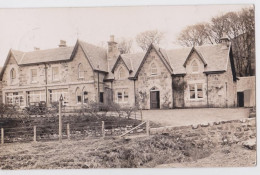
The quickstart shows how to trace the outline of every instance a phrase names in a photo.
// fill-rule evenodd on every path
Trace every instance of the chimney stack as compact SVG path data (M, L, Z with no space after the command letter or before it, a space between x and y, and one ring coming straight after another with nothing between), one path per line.
M37 51L41 49L37 47L34 47L34 51Z
M115 42L114 37L114 35L110 35L110 40L108 42L108 52L107 50L108 55L107 53L108 60L112 60L117 58L119 55L120 54L117 46L117 42Z
M65 40L60 40L60 44L57 46L62 47L67 47L66 42Z
M227 46L228 47L229 47L230 41L230 40L227 35L226 32L223 32L223 34L219 41L220 43Z

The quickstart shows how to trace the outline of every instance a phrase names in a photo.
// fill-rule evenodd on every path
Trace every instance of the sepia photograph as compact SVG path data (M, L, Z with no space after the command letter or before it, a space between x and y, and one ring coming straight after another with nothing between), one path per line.
M236 167L257 167L256 83L255 4L201 4L199 5L163 5L83 7L0 8L0 150L0 171L27 170L143 168L213 168Z

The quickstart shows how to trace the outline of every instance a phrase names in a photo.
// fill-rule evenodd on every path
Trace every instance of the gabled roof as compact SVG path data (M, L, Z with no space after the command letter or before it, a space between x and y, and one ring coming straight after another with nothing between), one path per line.
M230 46L228 47L224 46L226 45L219 44L215 44L217 45L210 45L198 46L194 47L194 49L201 55L199 56L203 58L205 67L205 72L210 72L225 71L227 70L228 58L229 58ZM193 47L187 47L185 48L176 49L168 50L166 51L172 68L173 70L173 74L186 74L186 70L184 66L184 64L186 61L193 48L191 48Z
M194 52L197 53L197 54L203 63L204 65L204 68L207 64L205 60L199 51L196 51L198 50L194 48L196 47L192 47L192 48L184 63L183 66L186 67L186 65L190 57Z
M92 44L87 43L82 41L79 41L79 43L83 50L89 60L91 65L94 70L98 70L106 72L108 72L107 54L107 50L101 47L96 46Z
M148 56L151 49L154 49L158 55L161 59L163 63L166 67L169 72L172 73L172 70L171 65L170 67L168 60L167 62L168 56L167 59L165 57L167 56L163 55L163 53L158 46L156 46L153 44L151 44L142 60L139 67L138 68L134 76L135 77L137 77L139 72L140 72L141 68L141 67L144 63L147 57Z

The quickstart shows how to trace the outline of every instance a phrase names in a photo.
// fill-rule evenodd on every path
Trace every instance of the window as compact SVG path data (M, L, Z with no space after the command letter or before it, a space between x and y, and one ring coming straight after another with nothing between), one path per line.
M119 79L124 79L126 76L125 72L122 67L119 69Z
M151 75L157 75L157 68L155 64L156 63L152 63L150 67L151 71Z
M37 82L37 69L31 69L31 82L33 83Z
M192 71L193 73L197 73L199 70L199 69L197 61L194 60L192 63Z
M201 84L190 84L189 87L190 95L190 99L199 99L203 98L203 85Z
M128 90L126 89L121 89L123 90L118 90L117 93L116 99L117 103L127 103L128 101L128 97L129 99L128 94Z
M52 80L54 81L58 81L59 79L59 68L57 67L52 67Z
M126 78L126 74L125 70L121 67L118 72L118 79L125 79Z
M85 91L83 93L83 103L88 103L88 93L89 92Z
M27 101L29 105L31 102L35 102L46 101L46 95L44 91L31 91L27 92Z
M16 78L16 72L14 68L12 68L10 73L11 81L12 83Z
M84 78L84 72L82 64L79 64L78 69L78 78L81 78L79 79Z
M55 90L50 90L50 102L58 102L60 98L61 94L63 97L63 105L67 105L69 103L68 94L68 89L53 89Z
M78 104L82 103L82 94L79 88L77 88L76 91L76 100Z
M11 93L6 93L6 103L11 105L24 106L25 106L24 95L23 97L23 92L13 92Z

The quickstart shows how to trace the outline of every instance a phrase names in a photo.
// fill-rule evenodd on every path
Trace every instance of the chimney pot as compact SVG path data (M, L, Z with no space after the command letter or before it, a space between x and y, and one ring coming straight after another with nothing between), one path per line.
M34 47L35 52L36 51L41 49L37 47Z
M60 47L66 47L66 41L64 40L60 40L59 48Z
M110 35L110 42L114 42L114 35Z

